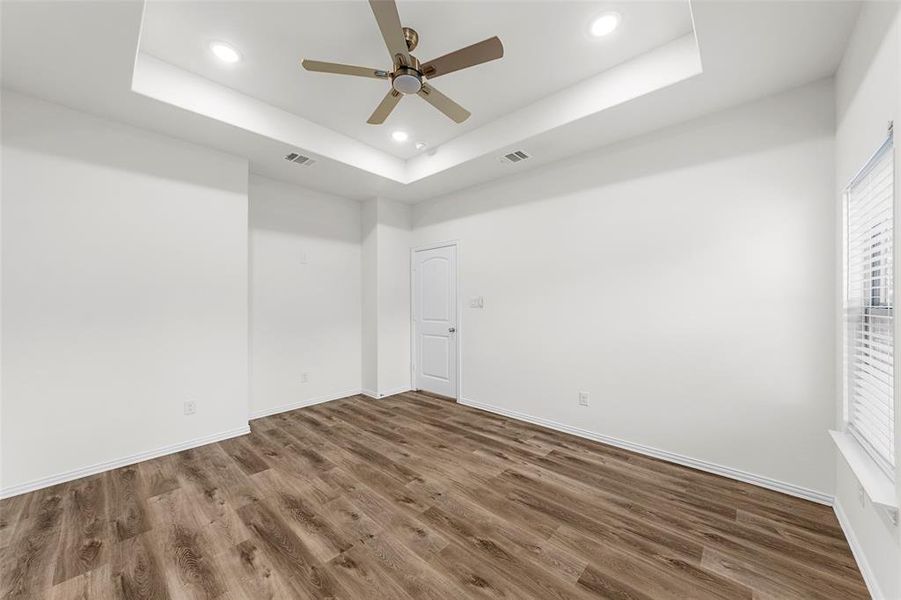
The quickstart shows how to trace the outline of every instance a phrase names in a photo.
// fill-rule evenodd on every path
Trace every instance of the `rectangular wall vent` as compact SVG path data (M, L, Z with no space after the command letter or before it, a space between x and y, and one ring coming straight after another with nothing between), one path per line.
M531 156L522 150L518 150L504 155L503 160L510 163L517 163L531 158Z
M316 162L315 160L307 156L294 152L287 154L284 158L285 160L304 166L310 166Z

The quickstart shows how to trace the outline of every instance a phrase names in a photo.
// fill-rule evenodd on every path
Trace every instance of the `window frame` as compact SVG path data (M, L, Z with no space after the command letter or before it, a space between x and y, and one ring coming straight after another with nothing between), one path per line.
M842 349L843 418L845 431L876 465L893 482L895 478L895 456L898 442L894 419L895 400L894 375L896 368L895 348L896 330L894 307L894 259L896 255L895 190L896 160L892 128L885 140L843 189L842 196L843 235L842 246L843 270L841 308L843 326ZM889 255L892 261L891 300L891 306L861 306L853 307L851 302L852 294L850 277L851 247L855 240L851 240L851 205L854 190L873 170L888 153L890 162L889 171L892 189L890 214L891 248ZM854 400L849 384L849 374L853 371L849 351L853 344L850 331L852 324L851 312L861 310L863 316L872 316L873 311L889 311L891 320L889 327L891 337L892 367L891 391L889 401L890 412L887 421L890 437L889 455L883 454L871 440L867 439L865 427L854 425L855 417L852 407ZM864 263L867 259L866 250L862 250L853 259Z

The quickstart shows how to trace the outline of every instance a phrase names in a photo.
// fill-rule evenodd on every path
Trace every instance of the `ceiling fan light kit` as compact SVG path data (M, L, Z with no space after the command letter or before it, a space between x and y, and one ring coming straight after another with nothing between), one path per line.
M456 71L501 58L503 54L503 46L496 36L421 64L417 58L410 54L419 44L419 34L412 28L402 27L394 0L368 0L392 61L392 71L304 59L301 66L310 71L390 80L391 88L367 121L371 124L383 124L404 95L417 95L458 124L464 121L472 114L425 81Z
M422 75L413 68L404 66L399 66L391 76L392 82L392 87L397 91L403 94L418 94L422 87Z

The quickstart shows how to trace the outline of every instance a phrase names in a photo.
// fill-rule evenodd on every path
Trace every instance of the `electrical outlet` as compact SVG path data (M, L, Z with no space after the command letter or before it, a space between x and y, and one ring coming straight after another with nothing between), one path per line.
M862 485L858 484L858 491L857 489L859 503L862 507L866 507L866 494L864 489Z
M308 383L309 377L308 379L308 374L307 372L303 372L302 374L301 372L301 383Z
M184 407L183 405L185 415L194 415L196 412L196 401L192 400L184 401Z
M590 402L590 396L589 392L583 392L579 392L578 397L579 405L584 406L589 406Z

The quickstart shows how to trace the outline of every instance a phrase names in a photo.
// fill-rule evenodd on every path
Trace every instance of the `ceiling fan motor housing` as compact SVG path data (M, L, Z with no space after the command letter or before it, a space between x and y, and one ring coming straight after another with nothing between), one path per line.
M405 66L399 66L392 75L392 87L397 91L403 94L417 94L422 88L422 75L415 69Z

